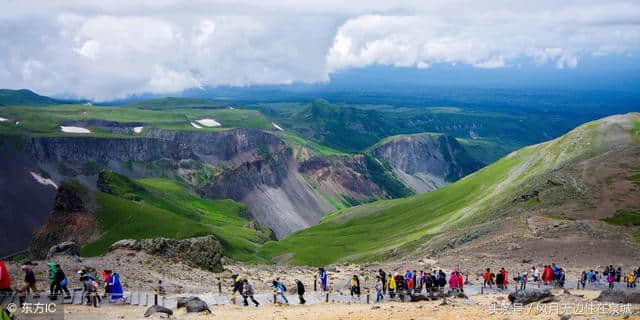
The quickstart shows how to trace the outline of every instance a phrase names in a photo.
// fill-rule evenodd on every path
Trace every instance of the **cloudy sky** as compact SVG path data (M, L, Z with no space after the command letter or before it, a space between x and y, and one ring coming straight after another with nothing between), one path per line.
M516 66L524 61L539 66L551 67L560 72L581 67L581 60L601 57L633 59L640 53L640 1L546 1L417 1L335 0L315 1L287 0L238 1L192 0L147 0L59 1L3 0L0 14L0 88L28 88L47 95L72 96L101 100L121 98L140 93L172 93L191 88L225 85L280 84L327 81L333 72L377 65L426 69L443 64L469 66L480 69L511 68L517 73Z

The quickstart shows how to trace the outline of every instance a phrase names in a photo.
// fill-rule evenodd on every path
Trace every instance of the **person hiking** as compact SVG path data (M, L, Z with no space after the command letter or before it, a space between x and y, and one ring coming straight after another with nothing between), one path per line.
M382 285L383 283L382 292L384 294L386 294L387 289L386 280L386 273L381 269L378 270L380 279L382 279Z
M321 289L324 292L328 291L327 290L328 275L324 268L319 268L319 272Z
M404 278L403 276L397 273L395 273L395 277L394 275L396 286L396 292L400 299L403 300L404 298L404 290L406 290L406 288Z
M565 271L561 268L559 268L557 283L558 287L560 288L564 288L566 278Z
M408 293L409 296L413 296L414 288L415 288L414 281L412 277L409 277L406 281L406 285Z
M534 265L531 270L531 275L533 279L534 283L536 283L540 281L540 273L539 269L537 269Z
M446 274L440 269L439 268L438 275L438 286L440 290L443 290L447 283L446 276Z
M504 275L503 278L503 285L505 289L508 289L509 278L508 277L508 273L507 269L503 268L502 267L502 271Z
M413 272L412 274L411 270L407 269L404 275L404 279L403 279L405 283L406 284L409 279L412 278L413 278Z
M423 289L425 285L426 277L427 276L425 272L422 270L421 270L418 277L418 282L416 285L416 289L418 294L422 293Z
M259 302L254 299L254 294L255 294L253 286L248 280L249 279L244 279L243 282L243 289L242 293L244 306L249 306L247 298L250 298L251 300L255 305L255 307L259 307Z
M543 282L545 285L549 285L552 280L552 272L551 268L547 265L545 265L543 270L542 279L543 277Z
M80 272L80 280L83 284L84 296L86 296L88 304L97 307L99 302L100 298L97 291L98 285L96 281L88 274L82 271L78 271Z
M34 298L39 298L38 290L36 284L36 280L35 275L31 269L26 263L21 266L21 270L24 274L23 285L18 288L19 297L19 307L21 307L25 304L26 296L31 290L34 294Z
M103 297L107 298L106 297L111 294L111 288L110 284L111 270L103 270L102 274L103 278L104 288L104 292Z
M458 279L458 288L460 292L464 292L464 281L463 274L460 272L456 272L456 275Z
M483 275L483 287L487 287L492 288L491 275L490 268L487 268Z
M233 288L232 295L232 301L234 305L235 303L236 292L237 293L241 295L242 295L243 289L243 283L242 279L239 274L232 274L231 276Z
M297 279L295 280L297 288L297 293L299 297L299 302L302 306L303 305L307 302L306 301L304 298L305 289L304 284L299 280Z
M386 283L386 285L390 298L393 299L395 298L395 294L396 286L395 278L390 274L389 273L388 279Z
M503 278L504 276L502 272L499 272L496 276L496 285L498 289L502 290L504 289L503 286L504 280Z
M50 293L49 297L52 301L57 299L57 294L62 291L59 287L58 283L56 280L56 274L57 272L56 267L56 263L52 262L51 261L48 265L49 269L48 270L48 279L50 284L49 289L50 289Z
M452 272L450 275L449 282L449 286L452 291L457 292L458 290L458 278L455 272Z
M615 276L615 271L608 270L607 277L608 287L610 290L614 288L614 284L616 275Z
M585 286L588 278L588 273L584 270L583 270L580 277L578 289L579 288L581 284L583 290L584 288L585 290Z
M413 269L412 276L413 286L411 295L412 295L416 288L419 286L418 281L419 276L415 269L414 271Z
M284 301L287 305L289 303L288 300L285 295L286 289L286 288L282 282L281 283L280 278L278 278L272 282L272 284L276 292L276 295L279 295Z
M384 299L384 290L385 284L384 278L381 277L381 275L377 275L376 278L376 282L374 287L376 291L376 303L378 303Z
M433 290L435 277L430 273L428 272L425 273L424 282L425 291L427 294L431 294Z
M622 268L619 266L616 271L616 282L621 282L622 272Z
M360 299L360 283L359 279L357 275L354 275L351 280L351 296L353 299L354 293L357 297L357 299Z
M633 271L629 273L627 277L627 288L634 288L635 280L635 274Z
M68 281L68 280L60 265L56 263L55 267L56 271L55 276L55 281L60 291L60 292L64 291L65 295L64 299L69 299L70 297L70 293L67 287Z
M97 301L96 305L102 303L102 299L98 292L99 285L94 274L89 271L88 267L86 267L77 271L80 281L83 285L85 292L87 288L85 285L84 281L90 281L91 285L95 286L96 290L95 296ZM86 293L85 295L87 299L86 304L91 306L92 302L92 295ZM96 269L91 268L92 271ZM106 294L103 296L106 297Z
M519 278L520 282L520 290L525 290L528 278L528 274L526 271L522 273Z
M0 294L8 292L12 292L11 285L11 278L6 265L5 260L0 259Z
M109 284L111 288L111 300L124 300L124 295L123 287L122 287L119 274L116 272L112 272L110 276L110 282Z

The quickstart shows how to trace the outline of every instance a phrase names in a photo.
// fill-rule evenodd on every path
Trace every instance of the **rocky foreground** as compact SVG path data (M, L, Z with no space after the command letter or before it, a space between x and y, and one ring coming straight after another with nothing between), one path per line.
M184 310L176 310L173 317L177 319L325 319L355 319L370 320L405 319L517 319L640 319L640 305L633 305L627 310L622 306L614 307L591 300L599 294L595 291L571 290L567 293L555 292L555 302L544 304L535 303L521 307L509 307L506 294L477 295L464 299L455 298L447 300L447 304L443 305L441 301L425 301L412 303L388 302L374 305L368 304L340 304L334 303L305 306L295 305L279 305L269 304L258 307L246 307L235 305L211 306L212 313L187 314ZM145 307L122 306L104 307L97 310L87 306L70 306L65 309L65 319L97 320L102 319L144 319ZM577 307L594 305L595 311L581 311ZM566 311L562 311L562 306L567 307ZM160 318L158 314L151 318ZM600 305L606 306L599 309Z

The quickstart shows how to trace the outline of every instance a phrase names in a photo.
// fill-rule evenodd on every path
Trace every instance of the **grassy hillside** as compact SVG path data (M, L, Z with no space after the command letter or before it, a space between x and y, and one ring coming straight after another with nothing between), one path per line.
M158 110L166 109L185 108L224 108L225 104L221 102L202 99L190 98L184 98L166 97L168 98L151 99L140 101L128 104L122 107L145 109Z
M558 168L569 165L579 160L595 156L615 147L637 145L640 114L635 113L622 116L614 116L588 123L555 140L521 149L506 156L497 162L474 173L448 186L429 193L401 199L381 201L341 210L328 215L320 224L293 234L281 241L268 243L260 250L264 257L292 257L291 262L298 264L324 265L341 260L363 260L384 258L394 248L413 248L435 236L453 229L484 222L500 214L500 210L514 206L526 206L528 203L515 203L511 201L527 188L528 183Z
M16 90L4 89L0 89L0 106L19 105L27 105L40 106L56 104L62 103L62 102L45 96L41 96L37 94L32 91L25 89Z
M186 186L174 181L163 179L145 179L134 181L109 171L101 173L100 187L104 192L98 192L96 196L99 207L94 213L101 232L101 239L83 246L81 254L90 256L104 254L113 242L127 238L139 239L156 237L183 238L212 234L218 238L223 246L225 255L238 259L251 261L256 260L255 253L261 243L267 240L269 235L267 230L258 231L247 226L248 222L243 216L247 209L243 205L231 200L205 200L190 192Z
M258 111L242 109L196 109L182 108L154 110L118 107L107 107L80 105L61 105L43 108L24 106L13 106L0 108L0 116L11 120L0 123L0 133L47 135L78 135L61 132L59 126L66 121L104 120L125 123L129 122L142 123L145 128L158 128L174 130L204 131L209 130L223 130L231 128L252 128L273 129L272 123ZM193 127L190 122L204 118L211 118L221 123L221 127L205 128L198 129ZM94 136L114 136L108 128L88 126ZM18 121L19 125L14 124Z
M278 121L307 138L336 149L353 152L363 151L384 139L395 135L427 132L442 133L468 141L469 145L481 150L487 148L492 150L488 153L477 151L476 158L486 164L490 163L507 153L523 146L548 140L564 133L577 125L576 120L532 114L513 114L447 107L434 107L408 108L388 106L338 106L323 100L315 100L305 107L294 109L288 105L283 105L284 111L279 113L276 105L263 106L264 112L278 118Z

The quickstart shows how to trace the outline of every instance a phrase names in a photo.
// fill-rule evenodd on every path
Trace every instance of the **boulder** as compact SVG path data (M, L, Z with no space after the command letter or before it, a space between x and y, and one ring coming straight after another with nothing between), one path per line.
M138 240L121 240L115 243L110 247L110 251L118 249L125 249L139 251L143 251L153 255L166 257L178 260L191 266L214 272L222 272L223 268L221 260L222 256L222 247L218 240L212 235L207 236L178 240L163 238L158 238Z
M165 307L160 306L156 305L153 305L147 309L144 315L144 317L149 317L155 314L156 313L162 313L167 315L168 316L174 315L172 310Z
M413 295L410 300L411 302L428 301L430 300L427 296L423 295Z
M206 311L209 313L212 313L209 308L207 304L199 298L194 296L190 297L182 297L178 298L177 305L178 309L179 308L185 307L188 313L196 313Z
M524 305L528 304L548 298L552 296L550 290L521 290L517 292L513 292L509 294L508 298L511 303L523 304Z
M600 294L595 300L601 302L606 302L622 304L631 303L631 294L628 294L621 290L603 290Z
M75 256L79 256L79 248L76 242L72 241L66 241L55 245L50 248L47 255L47 259L52 257L64 255Z

